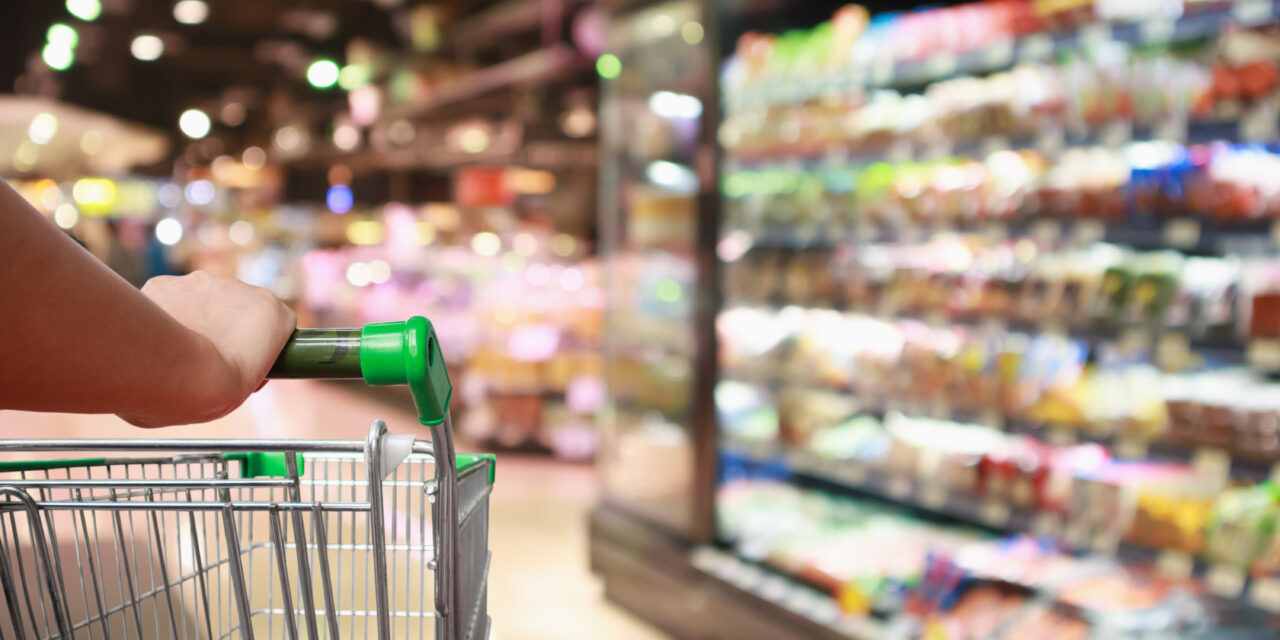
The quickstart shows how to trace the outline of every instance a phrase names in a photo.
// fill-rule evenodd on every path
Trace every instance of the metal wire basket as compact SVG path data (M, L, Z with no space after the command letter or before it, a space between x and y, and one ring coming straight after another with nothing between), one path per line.
M56 638L415 638L483 639L489 635L486 587L490 555L487 547L488 503L495 468L492 455L454 455L446 395L438 421L416 390L420 414L433 435L431 443L389 433L383 421L375 421L365 441L163 440L0 440L0 451L112 456L0 462L0 637L20 640ZM303 330L273 372L279 377L339 377L333 362L308 373L298 354L307 348L320 355L318 334ZM435 341L428 324L422 348ZM341 359L348 372L354 358L349 352Z

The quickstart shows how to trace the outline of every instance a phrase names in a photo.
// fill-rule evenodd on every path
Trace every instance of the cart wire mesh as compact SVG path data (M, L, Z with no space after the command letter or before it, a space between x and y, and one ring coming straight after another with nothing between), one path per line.
M20 640L62 638L186 638L218 640L233 638L487 638L489 631L486 591L490 556L487 545L488 497L492 487L492 460L481 458L457 472L451 450L439 465L431 443L415 442L399 455L388 451L386 426L377 420L366 441L0 441L0 451L122 451L126 457L0 463L0 637Z

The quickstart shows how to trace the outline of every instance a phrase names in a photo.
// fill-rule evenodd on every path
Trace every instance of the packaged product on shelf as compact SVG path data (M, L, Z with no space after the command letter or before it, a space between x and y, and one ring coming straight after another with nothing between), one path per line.
M953 605L945 608L943 613L931 615L924 626L923 638L932 639L989 638L1017 616L1030 599L1029 594L1003 585L977 583L967 584Z
M1078 571L1080 560L1062 551L1057 544L1045 539L1028 536L1015 536L1006 538L977 542L962 547L946 559L949 563L977 579L1019 586L1029 590L1041 591L1058 584Z
M1277 519L1280 515L1280 490L1273 481L1268 481L1255 486L1229 489L1219 494L1213 504L1212 515L1207 529L1204 555L1213 562L1222 563L1248 571L1263 557L1270 542L1277 530Z
M886 458L890 439L880 420L871 415L860 414L833 426L817 431L812 434L808 444L808 449L823 459L838 461L851 461L856 464L871 466Z
M1280 385L1272 384L1259 385L1248 394L1241 395L1235 409L1235 438L1232 451L1262 460L1280 459Z
M1184 485L1174 484L1170 486L1158 487L1148 485L1138 488L1133 524L1126 538L1130 543L1156 549L1168 549L1196 553L1203 549L1205 528L1209 524L1214 495L1218 492L1217 488L1200 490Z
M1081 563L1079 575L1066 580L1052 592L1056 600L1081 614L1101 637L1140 637L1150 634L1166 634L1181 638L1214 638L1225 637L1264 638L1275 634L1256 611L1248 611L1229 601L1206 598L1197 580L1171 579L1159 575L1152 567L1117 563L1112 560L1096 559Z
M1196 338L1209 342L1228 343L1237 339L1237 318L1240 266L1239 261L1233 258L1213 258L1191 257L1186 259L1181 270L1176 294L1166 316L1167 327L1183 328Z
M1076 476L1091 472L1108 462L1110 457L1105 448L1095 444L1083 444L1066 447L1052 446L1030 437L1024 436L1009 440L1009 446L983 454L978 469L978 483L973 493L989 499L995 499L1022 508L1055 513L1065 513L1070 505L1072 482Z
M1118 461L1077 476L1071 492L1072 502L1068 517L1068 537L1074 538L1073 545L1114 544L1122 539L1149 548L1173 548L1195 553L1202 547L1204 527L1207 523L1212 499L1223 487L1207 480L1188 465L1125 461Z
M1247 264L1246 283L1245 287L1249 297L1249 307L1247 329L1250 338L1280 338L1280 264L1267 262Z
M833 594L849 614L865 615L875 608L891 614L900 609L902 587L918 582L931 552L949 553L980 538L976 532L943 527L907 517L886 506L873 503L837 498L769 481L738 481L722 486L717 497L720 507L722 532L746 558L756 559L784 570Z
M979 464L983 456L989 452L1006 450L1009 446L1010 436L986 426L925 418L909 417L892 411L885 417L885 427L891 439L883 464L887 470L934 480L957 490L969 492L980 490L981 472Z
M1085 640L1091 635L1091 628L1088 622L1081 618L1055 606L1043 603L1035 605L1018 617L996 637L1000 640L1021 640L1025 638L1034 638L1048 640Z
M778 440L779 424L778 409L763 390L753 385L731 380L723 380L717 383L715 395L718 423L723 434L733 440L742 440L758 442L773 443Z
M808 390L801 388L785 388L778 395L779 441L789 446L804 447L809 445L813 433L844 421L853 415L857 410L857 401L849 395L819 390Z
M1045 423L1082 424L1086 421L1086 407L1081 401L1078 390L1083 377L1087 346L1083 342L1060 336L1046 334L1033 337L1020 349L1015 347L1014 351L1020 351L1019 366L1011 396L1005 400L1013 403L1005 409L1013 415L1025 415L1032 420Z

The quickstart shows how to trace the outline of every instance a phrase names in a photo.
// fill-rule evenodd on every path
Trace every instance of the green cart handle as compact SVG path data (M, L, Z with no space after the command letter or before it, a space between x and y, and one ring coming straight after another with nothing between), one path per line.
M369 385L407 385L412 393L421 423L435 426L443 421L448 412L452 388L433 326L426 318L416 316L402 322L377 323L367 325L361 329L297 329L288 341L268 374L267 378L362 379Z

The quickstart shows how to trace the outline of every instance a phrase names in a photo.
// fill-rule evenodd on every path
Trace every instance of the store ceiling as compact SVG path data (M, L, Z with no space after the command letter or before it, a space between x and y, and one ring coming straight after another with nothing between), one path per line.
M164 159L170 148L170 140L162 131L125 122L115 117L43 98L24 96L0 95L0 149L22 150L16 153L0 154L0 173L15 170L25 155L30 155L29 162L22 170L47 177L66 178L89 174L113 175L125 172L136 166L154 165ZM49 139L40 146L28 139L40 136L36 119L41 114L53 115ZM84 148L94 147L93 153L84 153Z
M397 51L409 51L408 11L427 3L451 23L443 29L449 56L465 56L481 66L500 61L512 46L538 46L539 32L538 0L439 0L428 3L405 0L208 0L208 19L197 25L180 24L174 17L174 0L101 0L102 16L88 23L69 15L64 0L23 0L6 4L6 18L0 25L0 90L45 97L96 110L170 133L179 142L177 119L186 108L202 108L214 118L220 145L229 150L268 143L282 113L324 123L346 108L345 91L316 89L306 82L306 66L318 57L343 61L348 42L359 37ZM40 61L49 25L60 22L74 26L80 35L72 68L55 73ZM139 34L154 34L164 42L164 54L152 62L138 60L130 52L131 41ZM218 123L220 111L231 101L246 106L242 124ZM466 44L447 41L455 25L460 33L469 34ZM178 143L174 152L182 153L185 143ZM565 6L582 4L567 0Z

